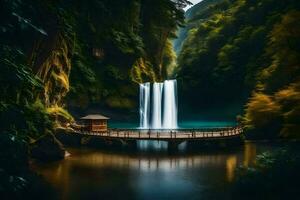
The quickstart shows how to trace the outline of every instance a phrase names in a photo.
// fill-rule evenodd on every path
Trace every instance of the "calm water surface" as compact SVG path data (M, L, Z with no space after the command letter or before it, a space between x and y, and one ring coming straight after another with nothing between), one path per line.
M48 164L34 164L33 168L45 178L55 189L60 199L147 199L151 200L162 199L230 199L230 194L231 184L235 174L235 170L237 166L242 165L249 166L253 164L256 154L264 150L274 148L264 144L247 143L243 146L234 150L225 152L223 151L190 153L180 152L176 154L169 154L166 150L166 145L162 142L155 142L141 142L139 145L139 150L134 153L124 152L110 152L101 150L89 149L67 149L72 154L64 160ZM156 151L151 151L154 149L159 149Z

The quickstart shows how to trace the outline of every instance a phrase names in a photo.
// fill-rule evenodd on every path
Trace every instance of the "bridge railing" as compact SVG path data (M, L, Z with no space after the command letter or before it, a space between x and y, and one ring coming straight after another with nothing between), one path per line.
M89 132L83 131L78 133L86 135L92 135L105 137L120 138L144 139L178 139L201 138L210 138L225 137L237 135L241 134L243 130L239 125L235 127L217 128L211 129L213 128L207 129L185 129L169 130L165 130L143 129L110 129L106 132Z

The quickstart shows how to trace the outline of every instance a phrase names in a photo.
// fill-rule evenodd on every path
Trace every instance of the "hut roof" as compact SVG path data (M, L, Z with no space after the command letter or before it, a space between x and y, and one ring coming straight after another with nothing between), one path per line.
M100 119L110 119L108 117L98 114L90 114L92 115L88 115L84 117L80 118L81 119L95 120Z

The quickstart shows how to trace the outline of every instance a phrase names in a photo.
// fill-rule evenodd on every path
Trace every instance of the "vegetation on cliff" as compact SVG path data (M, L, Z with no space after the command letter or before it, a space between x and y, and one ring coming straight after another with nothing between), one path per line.
M180 93L185 104L189 104L193 108L212 110L238 105L239 107L237 113L242 114L243 105L246 105L243 121L247 129L251 132L262 132L269 135L279 136L296 136L299 129L299 68L300 62L299 57L300 27L299 20L300 6L299 1L293 0L282 1L278 0L256 0L252 1L236 0L224 0L217 3L213 1L204 10L202 6L190 16L188 34L179 53L177 75L179 81Z
M167 75L167 67L173 63L175 59L170 39L174 37L178 26L182 25L184 21L183 8L188 2L183 0L178 1L162 0L136 0L126 1L122 0L112 1L104 1L92 1L86 2L80 1L70 6L67 10L71 19L69 23L73 29L75 34L74 47L74 55L72 61L72 68L70 77L71 91L68 98L71 105L86 105L99 102L106 107L121 109L131 109L137 107L136 101L138 92L135 85L142 82L163 80Z
M237 105L241 111L246 104L242 120L249 133L262 132L261 138L277 136L299 138L300 122L300 4L298 0L205 0L188 12L188 25L180 35L180 42L176 44L180 50L176 66L176 57L172 44L177 28L184 24L184 13L182 8L190 3L186 0L60 0L3 0L0 4L0 124L0 196L6 198L22 199L24 194L34 190L43 191L34 184L39 179L29 171L29 158L30 144L36 144L34 154L39 158L50 154L47 150L56 145L55 151L49 155L56 160L57 152L61 159L64 155L64 151L53 135L54 129L74 120L72 116L67 110L68 107L85 107L96 102L106 108L129 111L137 107L137 83L149 81L161 81L166 78L177 76L179 83L180 104L190 105L194 110L218 108ZM44 142L36 142L41 138L46 138ZM40 149L40 143L46 147Z
M62 0L56 1L40 0L5 0L0 2L0 81L1 85L0 110L0 160L0 193L5 195L14 194L11 198L19 198L34 185L31 172L28 167L28 154L30 143L39 144L36 140L46 135L54 140L52 133L55 128L74 120L65 107L74 105L85 106L97 102L109 108L128 109L135 108L137 95L136 84L145 81L161 80L166 76L167 66L173 63L174 55L170 41L176 30L184 22L183 7L189 2L185 0L167 0L108 0L74 1Z

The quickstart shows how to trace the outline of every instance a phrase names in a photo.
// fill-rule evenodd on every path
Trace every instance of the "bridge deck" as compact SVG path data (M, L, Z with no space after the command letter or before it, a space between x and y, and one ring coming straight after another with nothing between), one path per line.
M74 131L80 135L95 136L105 138L110 139L108 138L115 139L120 139L143 140L188 140L211 139L213 138L218 139L227 138L240 135L243 131L241 127L234 127L230 128L222 128L202 130L195 130L191 129L187 130L143 130L136 129L134 130L126 129L112 129L105 132L92 132Z

